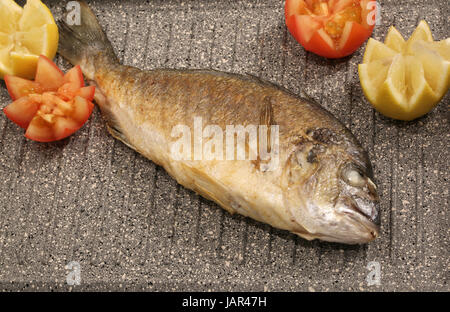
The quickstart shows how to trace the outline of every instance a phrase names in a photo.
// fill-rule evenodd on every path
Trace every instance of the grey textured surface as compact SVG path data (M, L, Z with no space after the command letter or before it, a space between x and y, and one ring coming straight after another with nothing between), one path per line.
M304 90L329 110L350 128L370 154L381 194L382 224L381 237L372 243L362 246L349 246L304 240L240 216L231 216L214 204L181 187L161 169L108 135L97 109L88 123L72 137L58 143L40 144L25 139L22 131L0 114L0 289L5 290L194 290L310 290L449 290L449 221L448 210L449 188L449 95L428 115L414 122L396 122L383 117L373 110L362 94L357 74L357 64L361 62L363 48L344 60L330 61L305 52L286 31L283 18L283 1L271 0L247 1L161 1L95 1L91 3L123 63L146 69L158 67L207 68L257 75L299 93ZM428 21L437 40L449 36L449 1L382 1L382 19L373 36L383 40L389 25L395 24L405 36L409 36L420 18ZM66 264L77 260L81 265L81 286L66 286ZM381 263L381 286L367 286L366 279L370 260ZM46 1L57 16L62 13L64 2ZM2 82L0 90L1 108L10 102ZM58 64L67 68L67 64L57 57Z

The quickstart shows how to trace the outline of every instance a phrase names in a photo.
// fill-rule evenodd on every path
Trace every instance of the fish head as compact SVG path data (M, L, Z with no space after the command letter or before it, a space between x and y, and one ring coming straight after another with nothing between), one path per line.
M299 226L298 234L308 239L319 239L327 241L351 244L366 243L376 238L379 232L379 210L378 205L379 199L376 186L373 180L371 165L366 153L352 141L346 140L340 144L324 144L323 142L311 141L302 144L292 153L287 162L283 172L284 196L285 204L293 219Z

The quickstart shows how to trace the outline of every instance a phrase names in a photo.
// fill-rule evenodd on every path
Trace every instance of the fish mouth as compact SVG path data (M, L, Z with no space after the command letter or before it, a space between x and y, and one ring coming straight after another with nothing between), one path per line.
M369 234L369 241L373 240L379 236L380 231L380 227L379 223L375 223L380 219L378 217L374 218L366 214L363 210L359 209L359 206L355 204L355 205L346 206L341 208L340 211L365 229L365 232Z
M378 206L379 199L375 191L375 196L358 196L366 194L342 194L340 197L338 211L345 216L350 219L352 223L358 227L363 240L371 241L378 237L380 232L380 220Z

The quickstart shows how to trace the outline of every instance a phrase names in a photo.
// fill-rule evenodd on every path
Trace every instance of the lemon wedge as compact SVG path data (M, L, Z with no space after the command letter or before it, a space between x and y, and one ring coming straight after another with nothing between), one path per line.
M0 32L8 34L14 33L18 26L19 20L23 13L23 9L12 0L2 0L0 3Z
M397 52L398 53L403 53L404 48L406 45L406 43L403 37L397 29L393 26L391 26L385 39L384 43L386 47L391 49Z
M383 115L400 120L412 120L424 115L434 108L440 100L444 97L450 86L450 38L435 43L429 26L425 21L421 21L409 39L405 41L401 34L393 27L391 27L383 43L374 39L370 39L367 45L362 64L359 65L359 75L362 88L369 102Z
M50 10L39 0L28 0L23 8L18 5L12 0L0 0L0 79L6 74L14 75L30 79L34 77L38 58L41 54L46 56L51 59L55 56L58 45L58 29Z

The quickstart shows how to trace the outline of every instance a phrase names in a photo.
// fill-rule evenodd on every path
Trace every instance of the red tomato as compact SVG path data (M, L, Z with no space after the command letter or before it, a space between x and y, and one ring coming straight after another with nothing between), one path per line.
M327 58L339 58L347 56L351 54L361 46L371 35L375 24L374 21L375 15L370 10L373 6L369 5L370 0L286 0L285 7L285 13L286 25L293 36L306 50Z
M4 79L9 93L14 102L5 107L3 111L9 119L21 127L26 129L25 136L30 139L41 142L47 142L59 140L69 136L82 127L92 113L94 106L92 102L95 92L95 86L85 87L83 77L80 66L76 66L65 74L50 60L44 56L40 56L37 67L35 82L14 76L5 75Z

